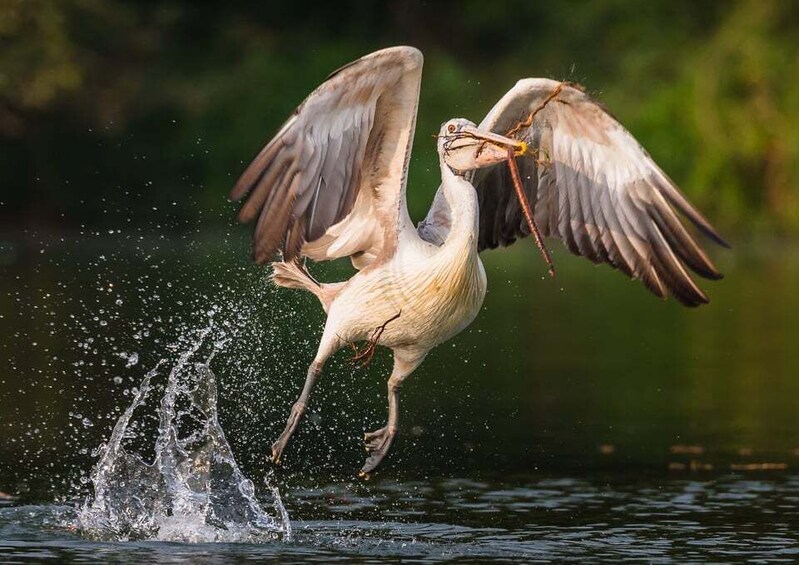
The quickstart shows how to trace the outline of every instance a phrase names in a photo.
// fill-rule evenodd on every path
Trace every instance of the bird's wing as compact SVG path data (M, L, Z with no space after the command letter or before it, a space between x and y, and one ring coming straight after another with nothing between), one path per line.
M411 47L394 47L370 54L339 69L305 99L279 131L248 167L230 193L234 201L249 196L238 214L241 222L257 219L253 240L255 260L260 263L270 260L280 250L285 261L301 256L322 260L350 256L356 268L363 268L377 257L390 255L396 245L398 232L408 220L405 198L405 176L415 125L423 58L421 52Z
M709 301L689 275L686 266L704 278L717 279L722 277L707 255L683 225L674 210L679 212L707 236L719 244L729 246L713 227L693 206L626 129L578 86L545 79L524 79L499 100L480 125L481 129L506 134L533 114L532 123L519 129L515 137L527 140L533 150L531 155L517 159L525 191L534 209L534 218L542 234L562 239L570 251L598 263L606 263L643 282L650 291L663 298L670 294L687 306L696 306ZM478 194L480 213L479 250L509 245L529 232L506 165L502 164L473 172L471 180Z

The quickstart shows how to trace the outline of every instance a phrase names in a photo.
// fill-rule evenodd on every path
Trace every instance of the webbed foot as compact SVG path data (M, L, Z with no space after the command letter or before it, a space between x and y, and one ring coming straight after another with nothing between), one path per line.
M389 450L398 430L393 426L387 426L375 431L365 434L364 439L365 447L369 455L359 473L360 477L368 479L370 475L379 465Z

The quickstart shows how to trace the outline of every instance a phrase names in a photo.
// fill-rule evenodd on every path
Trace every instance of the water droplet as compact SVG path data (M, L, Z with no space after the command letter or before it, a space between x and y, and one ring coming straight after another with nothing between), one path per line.
M138 353L134 352L127 359L126 368L129 368L135 366L138 362L139 360Z

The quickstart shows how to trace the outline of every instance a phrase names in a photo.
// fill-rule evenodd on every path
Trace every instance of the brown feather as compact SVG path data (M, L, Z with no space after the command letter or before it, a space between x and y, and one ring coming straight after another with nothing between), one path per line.
M649 290L659 296L672 295L685 305L694 306L708 302L707 298L687 273L686 267L705 278L716 279L722 277L706 253L681 223L676 213L682 214L703 233L720 245L728 245L715 229L688 201L639 144L605 109L582 90L570 85L544 79L526 79L521 81L498 102L480 125L482 129L503 134L517 129L517 138L527 140L532 154L519 160L527 192L534 208L534 216L543 234L559 238L571 252L595 262L607 263L633 278L640 279ZM497 166L491 169L473 173L470 178L477 191L480 205L480 225L478 246L480 250L509 245L529 234L521 218L517 199L511 198L513 187ZM514 126L533 115L524 128ZM436 211L432 209L427 219L434 217Z
M316 242L313 259L339 257L331 250L340 234L329 233L332 227L351 218L354 210L373 215L356 221L361 227L378 224L363 232L383 234L380 241L351 239L352 244L343 246L347 254L360 256L367 251L377 255L375 247L384 246L382 256L391 252L384 242L396 237L397 217L390 214L404 201L404 170L400 177L394 169L397 153L402 152L406 164L416 116L422 61L421 52L409 47L395 47L370 54L339 69L305 99L279 131L244 171L231 192L231 198L237 200L248 197L239 212L239 220L246 223L258 218L253 237L254 258L259 263L269 261L281 250L286 260L309 253L306 244ZM364 191L374 191L375 209L355 206ZM369 179L379 179L379 183L370 184Z

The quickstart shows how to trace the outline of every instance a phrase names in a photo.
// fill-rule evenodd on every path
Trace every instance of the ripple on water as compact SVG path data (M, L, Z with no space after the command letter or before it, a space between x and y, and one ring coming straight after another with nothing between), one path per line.
M287 561L344 561L357 557L376 561L403 558L435 561L453 558L490 559L628 559L654 561L758 558L793 560L799 558L799 476L782 476L754 479L733 475L713 476L705 480L681 479L665 476L552 479L535 477L508 483L487 483L461 480L401 482L379 481L366 487L356 483L292 489L285 495L295 519L292 542L265 540L261 543L180 545L151 541L128 543L100 543L84 539L64 525L75 519L75 509L62 506L25 506L0 508L0 551L7 554L91 557L100 549L106 557L132 561L167 557L189 561L201 555L225 558L260 558L279 557ZM370 493L378 503L362 504ZM402 514L401 518L389 518L389 513Z

